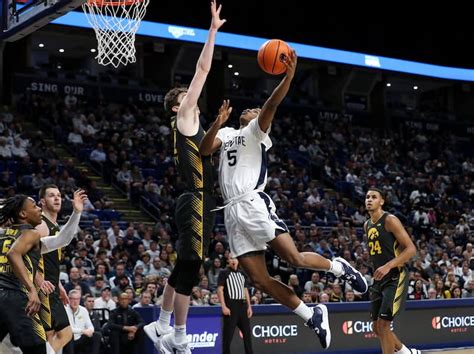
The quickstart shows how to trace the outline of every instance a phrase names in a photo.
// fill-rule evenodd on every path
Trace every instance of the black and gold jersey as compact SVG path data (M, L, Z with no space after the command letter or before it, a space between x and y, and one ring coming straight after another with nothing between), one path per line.
M368 246L370 255L370 259L373 266L374 270L384 265L396 257L399 253L399 244L393 233L389 232L385 229L386 218L391 214L385 212L384 213L377 222L373 223L371 219L367 220L366 229ZM394 268L385 276L388 277L398 276L400 269Z
M211 156L202 156L199 151L199 146L201 141L205 134L203 127L199 124L199 129L196 135L190 137L182 135L178 130L176 124L176 117L173 117L171 124L173 135L173 145L174 149L173 156L179 174L186 186L186 191L191 192L198 191L213 192L214 182L214 174Z
M23 283L17 278L7 258L7 254L12 245L21 234L23 230L33 229L32 225L26 224L14 225L11 227L6 229L4 234L0 236L0 288L14 290L18 290L27 293L27 290ZM22 257L30 279L33 281L38 267L41 255L39 244L30 250Z
M57 286L59 282L60 269L61 253L61 248L53 251L46 253L42 255L42 261L40 261L40 267L39 272L43 275L44 279L51 282L56 287L55 291L57 292L58 288ZM43 214L42 218L45 222L48 228L49 232L48 236L53 236L58 234L60 230L59 225L53 222L44 215Z

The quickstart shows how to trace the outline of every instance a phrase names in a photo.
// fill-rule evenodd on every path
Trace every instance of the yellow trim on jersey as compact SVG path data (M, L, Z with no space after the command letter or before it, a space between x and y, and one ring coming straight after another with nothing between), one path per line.
M392 308L392 315L395 316L399 310L402 302L403 300L403 295L405 288L405 284L406 272L407 271L403 270L400 273L397 288L394 299L394 302Z
M51 306L50 308L49 296L44 293L41 289L38 293L41 302L41 306L39 314L40 318L44 324L45 323L50 329L52 327Z
M193 237L192 246L193 250L203 259L203 198L204 200L203 192L199 192L199 197L193 198L191 205L192 208L195 213L192 217L191 223L192 225L192 229L199 239Z
M38 314L35 314L32 318L33 329L36 334L43 340L45 341L47 340L45 331L42 323L40 318Z

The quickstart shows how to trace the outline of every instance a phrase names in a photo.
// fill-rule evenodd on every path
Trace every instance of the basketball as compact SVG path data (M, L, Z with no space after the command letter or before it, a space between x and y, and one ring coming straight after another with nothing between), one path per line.
M287 43L281 40L277 39L273 39L267 41L263 43L258 52L257 60L260 67L263 71L269 74L274 75L280 75L286 71L286 67L283 62L285 58L289 56L290 48Z

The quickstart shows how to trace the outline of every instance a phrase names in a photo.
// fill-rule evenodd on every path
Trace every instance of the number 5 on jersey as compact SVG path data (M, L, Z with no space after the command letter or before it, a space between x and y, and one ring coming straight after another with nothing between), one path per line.
M0 264L4 264L8 263L8 260L6 256L11 246L13 240L11 239L5 239L3 243L1 255L0 253Z
M228 166L233 167L231 166L235 166L237 161L236 162L237 156L237 150L235 149L233 150L231 150L227 151Z

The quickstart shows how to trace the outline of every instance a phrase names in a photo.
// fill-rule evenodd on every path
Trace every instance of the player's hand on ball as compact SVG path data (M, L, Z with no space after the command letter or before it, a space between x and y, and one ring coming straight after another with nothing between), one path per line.
M228 100L224 100L223 103L219 109L219 111L218 115L216 119L216 123L220 126L219 127L224 125L224 124L228 119L232 111L232 107L230 107L230 101Z
M285 65L287 69L286 72L286 76L293 78L293 76L294 76L297 64L297 57L296 52L294 49L290 49L289 56L287 56L284 62Z

